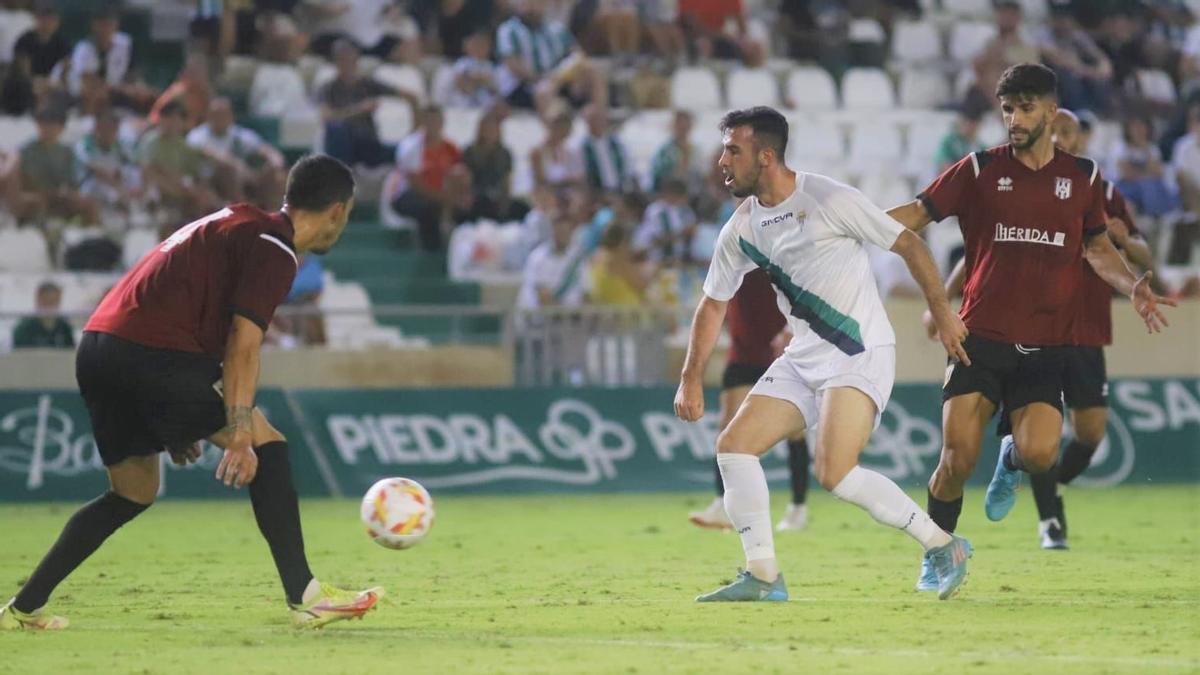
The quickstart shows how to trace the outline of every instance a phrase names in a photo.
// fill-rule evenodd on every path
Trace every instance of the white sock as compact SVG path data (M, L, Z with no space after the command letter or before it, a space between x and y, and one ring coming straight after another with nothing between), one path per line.
M902 530L921 544L925 550L945 545L951 541L951 537L933 522L927 513L923 510L891 480L876 472L856 465L832 491L836 497L859 506L868 512L877 522Z
M725 487L724 501L726 512L741 540L746 557L747 567L754 576L766 581L774 581L778 574L770 515L769 494L766 479L758 457L753 455L737 453L718 453L717 460Z
M302 604L306 606L312 603L318 596L320 592L320 585L317 579L315 577L310 580L302 596Z

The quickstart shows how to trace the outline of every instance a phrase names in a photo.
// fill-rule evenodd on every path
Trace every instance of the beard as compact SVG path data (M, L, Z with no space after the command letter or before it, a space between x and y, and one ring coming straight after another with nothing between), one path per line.
M752 195L756 192L759 179L762 169L756 166L753 175L749 176L743 181L734 180L729 186L730 193L738 199L742 199Z
M1010 142L1012 142L1013 147L1019 150L1027 150L1033 146L1042 136L1046 130L1047 123L1043 121L1027 132L1025 141L1019 144L1013 140L1010 133Z

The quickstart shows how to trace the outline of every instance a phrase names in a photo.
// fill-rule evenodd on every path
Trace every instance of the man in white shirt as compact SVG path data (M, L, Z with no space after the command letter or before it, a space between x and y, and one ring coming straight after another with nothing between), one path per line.
M233 202L247 200L265 208L281 204L286 176L285 160L281 152L264 141L256 132L235 124L231 101L224 96L211 100L205 122L188 133L186 138L188 145L201 151L221 168L218 174L228 176L227 200Z
M134 77L134 61L133 44L129 35L119 31L119 8L115 3L105 2L93 11L91 23L91 35L76 44L69 58L67 81L69 93L82 99L81 105L85 110L98 109L103 101L110 101L113 105L141 110L149 106L156 93Z
M1200 104L1192 104L1188 110L1188 133L1176 141L1172 155L1172 166L1187 212L1200 213Z
M587 276L584 272L585 261L571 245L575 228L572 220L561 213L553 216L552 237L535 248L527 259L523 275L523 281L518 297L518 306L524 309L536 309L556 306L575 307L583 304L587 293L585 284Z
M327 58L331 57L333 44L339 39L346 38L351 39L364 54L391 61L415 62L421 57L420 34L415 21L393 0L302 0L302 12L309 20L309 31L313 36L312 50Z
M950 356L968 361L962 343L967 331L948 303L935 262L921 239L868 201L859 191L820 175L792 172L784 163L788 132L787 120L774 108L756 107L728 113L722 121L723 151L718 163L733 196L745 199L722 229L694 319L675 405L676 415L687 421L699 420L704 412L702 375L722 327L727 303L740 286L743 275L757 266L768 272L793 338L784 353L757 383L717 441L718 463L726 488L725 507L746 555L746 570L728 585L696 599L700 601L785 601L789 597L775 556L767 482L758 458L778 442L807 429L818 429L813 447L818 481L839 498L862 507L878 522L902 530L921 544L939 576L939 598L950 598L965 579L970 543L943 530L890 479L857 463L887 403L894 382L895 336L876 290L864 244L868 242L900 254L921 287Z

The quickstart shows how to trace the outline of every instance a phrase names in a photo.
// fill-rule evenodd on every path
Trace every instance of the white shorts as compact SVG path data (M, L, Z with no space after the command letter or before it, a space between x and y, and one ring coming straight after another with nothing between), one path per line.
M895 345L885 345L872 348L852 356L844 355L830 359L827 355L809 360L800 360L784 355L775 360L751 390L749 395L761 395L788 401L797 407L805 419L806 427L811 430L817 426L824 390L837 387L850 387L860 390L872 399L876 406L875 427L879 425L882 413L890 397L895 377Z

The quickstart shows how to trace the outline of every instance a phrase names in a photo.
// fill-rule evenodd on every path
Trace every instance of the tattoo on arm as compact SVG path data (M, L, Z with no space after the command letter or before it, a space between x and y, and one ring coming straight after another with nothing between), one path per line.
M237 433L243 431L247 433L252 433L253 406L238 405L227 408L227 423L226 430L232 433Z

